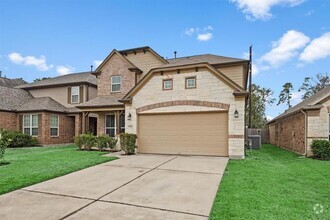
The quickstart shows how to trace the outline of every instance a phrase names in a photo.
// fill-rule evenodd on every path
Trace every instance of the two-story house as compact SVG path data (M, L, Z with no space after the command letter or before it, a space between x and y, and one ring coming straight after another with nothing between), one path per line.
M113 50L101 64L92 74L97 77L97 97L76 106L87 116L92 114L97 116L97 135L107 134L113 137L122 132L133 133L138 135L138 152L145 153L203 155L226 156L233 158L244 158L244 126L247 76L248 70L248 61L239 59L208 54L170 59L165 59L149 47L141 47L121 51Z
M11 88L0 87L0 127L20 131L38 137L41 144L59 144L72 142L74 136L87 132L92 132L98 135L106 135L115 136L122 132L135 133L138 137L138 152L144 153L228 156L234 158L244 158L244 128L248 61L239 59L208 54L170 59L165 59L149 47L141 47L121 51L113 50L94 72L70 74L40 81Z
M17 86L14 88L0 86L0 128L12 130L18 130L38 138L41 145L55 144L72 143L74 136L81 134L84 131L96 132L96 123L96 118L91 115L85 118L83 113L74 106L85 102L96 96L97 88L97 82L95 77L88 72L65 75Z

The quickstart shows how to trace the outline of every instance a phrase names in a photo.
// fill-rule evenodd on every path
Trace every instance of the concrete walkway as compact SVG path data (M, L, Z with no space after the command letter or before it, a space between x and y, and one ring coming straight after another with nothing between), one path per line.
M143 220L160 219L185 219L189 220L208 219L209 214L221 179L228 160L227 158L194 156L142 155L125 157L57 178L0 196L0 219L31 219L35 220L42 219L113 219L139 219Z

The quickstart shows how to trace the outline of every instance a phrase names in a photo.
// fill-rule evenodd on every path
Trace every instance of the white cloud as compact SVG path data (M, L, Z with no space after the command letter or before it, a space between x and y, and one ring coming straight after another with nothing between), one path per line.
M68 65L58 65L60 66L56 66L56 70L59 75L65 75L71 73L75 71L75 68Z
M271 116L267 115L266 117L267 121L270 121L274 118Z
M258 19L265 20L266 20L272 17L272 15L270 11L272 7L279 5L293 7L298 5L304 2L306 0L229 0L232 2L236 5L239 10L243 10L241 11L246 14L246 18L252 20Z
M213 35L211 32L209 32L202 34L198 34L197 39L197 40L202 41L210 41L208 40L212 39Z
M330 56L330 32L328 32L317 38L313 39L312 41L304 50L300 55L299 59L302 61L308 62L312 62L316 60L324 58L328 56Z
M195 27L187 28L184 33L188 36L190 37L194 36L199 41L208 41L213 38L213 33L212 35L213 27L210 25L200 28L201 27Z
M314 12L314 10L312 10L308 11L305 15L306 16L311 16Z
M102 60L94 60L93 62L95 69L104 61Z
M195 28L188 28L185 32L186 35L190 36L195 32Z
M31 66L35 66L38 70L42 71L46 71L53 67L53 65L47 65L46 58L46 57L42 55L38 58L33 56L22 56L20 53L14 52L8 55L9 60L14 63L20 65Z
M305 47L310 40L311 39L304 34L300 32L293 30L289 30L277 41L272 43L272 50L262 56L261 57L258 61L259 62L264 64L265 63L271 67L278 67L292 58L297 55L299 50Z

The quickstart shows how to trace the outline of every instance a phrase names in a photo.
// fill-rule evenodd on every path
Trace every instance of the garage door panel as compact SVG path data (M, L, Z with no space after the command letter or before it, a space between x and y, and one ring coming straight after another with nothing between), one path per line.
M163 114L147 115L140 115L138 122L138 142L139 152L145 153L185 154L196 155L205 155L228 156L228 116L227 112L216 113L212 112L208 113Z

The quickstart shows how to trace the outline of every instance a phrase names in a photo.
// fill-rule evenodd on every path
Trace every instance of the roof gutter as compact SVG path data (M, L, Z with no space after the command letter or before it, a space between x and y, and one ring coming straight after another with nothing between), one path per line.
M300 111L303 110L318 110L322 108L323 106L324 108L324 106L320 104L321 105L308 106L300 108L292 112L286 114L279 117L279 116L270 121L266 123L268 125L273 123L280 119L291 116L291 115L295 114Z

